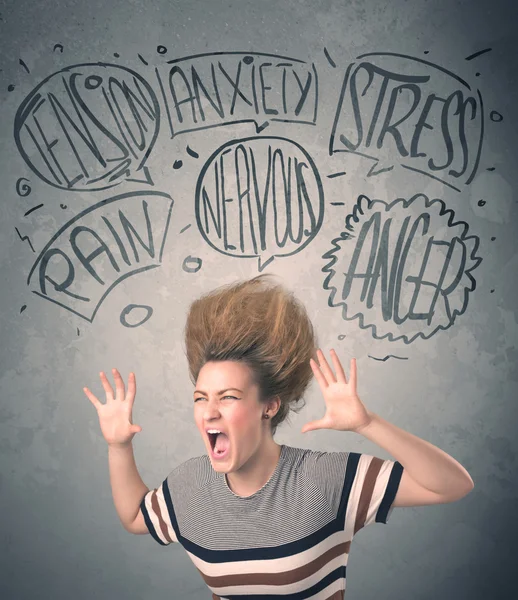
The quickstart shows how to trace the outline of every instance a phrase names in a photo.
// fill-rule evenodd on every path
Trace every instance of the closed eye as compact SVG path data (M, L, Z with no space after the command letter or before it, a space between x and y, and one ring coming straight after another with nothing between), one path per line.
M199 397L195 399L194 402L197 402L199 400L203 400L206 398L202 397ZM233 396L226 396L224 397L223 398L223 399L228 398L235 399L239 399Z

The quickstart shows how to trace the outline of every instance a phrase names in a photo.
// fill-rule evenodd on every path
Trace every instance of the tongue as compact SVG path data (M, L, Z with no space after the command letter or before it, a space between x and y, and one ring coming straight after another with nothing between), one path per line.
M217 435L215 446L215 451L220 452L220 453L226 451L229 446L229 438L223 433L221 433Z

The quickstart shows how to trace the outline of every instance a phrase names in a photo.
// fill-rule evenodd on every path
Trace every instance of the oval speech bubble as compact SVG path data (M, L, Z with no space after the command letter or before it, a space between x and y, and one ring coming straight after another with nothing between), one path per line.
M324 210L324 198L322 182L315 163L302 146L290 140L279 137L254 137L228 142L215 151L205 164L199 176L196 189L195 207L198 229L210 246L222 254L242 258L259 257L259 272L276 257L292 255L300 251L313 240L322 225Z
M19 152L29 167L44 181L55 187L75 191L97 191L117 186L124 178L152 184L145 164L158 134L160 113L159 104L151 87L141 75L125 67L102 63L85 63L68 67L46 78L24 99L17 112L14 124L14 136ZM136 178L131 173L142 171Z

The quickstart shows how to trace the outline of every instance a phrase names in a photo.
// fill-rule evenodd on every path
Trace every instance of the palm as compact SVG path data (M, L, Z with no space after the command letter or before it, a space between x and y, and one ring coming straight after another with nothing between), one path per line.
M114 400L103 405L98 411L100 427L103 435L108 442L116 441L128 437L131 431L132 424L131 421L131 409L128 402L118 402Z
M319 366L312 358L311 365L322 392L326 406L325 414L320 420L314 421L305 425L302 432L318 429L329 429L358 431L370 421L370 415L357 394L356 359L351 359L350 379L347 381L343 368L335 352L331 350L331 356L336 372L336 377L327 362L323 353L318 349Z
M102 404L87 388L84 388L85 393L97 410L101 430L104 437L108 444L119 445L127 445L136 433L141 431L142 427L132 424L132 411L134 400L136 393L136 380L133 373L130 374L127 394L122 378L117 370L113 369L116 387L116 395L104 373L100 375L101 381L106 394L106 403Z

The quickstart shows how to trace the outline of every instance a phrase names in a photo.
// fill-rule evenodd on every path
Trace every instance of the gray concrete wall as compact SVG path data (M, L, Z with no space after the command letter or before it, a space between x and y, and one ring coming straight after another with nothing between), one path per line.
M475 481L475 490L459 503L396 509L387 525L367 528L355 539L348 565L348 599L507 599L514 572L517 495L517 249L516 4L502 1L273 1L41 2L32 1L0 3L0 180L3 186L0 207L0 431L1 597L8 599L206 599L210 593L180 544L161 549L150 536L132 536L121 527L111 499L106 447L94 409L81 389L86 385L102 398L99 370L136 371L138 387L133 420L144 428L133 440L137 464L147 486L156 488L175 465L206 451L194 423L182 334L187 307L195 297L224 283L266 272L277 274L305 302L325 351L335 347L344 365L357 356L359 393L366 406L386 419L444 449L466 467ZM356 434L326 430L300 434L302 425L323 415L325 402L313 380L305 409L277 431L278 443L331 451L354 450L389 458L384 450ZM253 161L266 214L261 216L255 203ZM224 190L215 184L224 169ZM283 191L291 182L291 199Z

